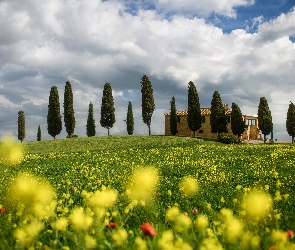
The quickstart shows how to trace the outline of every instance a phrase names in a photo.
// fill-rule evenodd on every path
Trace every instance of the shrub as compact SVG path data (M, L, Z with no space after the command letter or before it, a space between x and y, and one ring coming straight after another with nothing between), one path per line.
M234 135L230 135L222 133L220 133L219 135L218 133L217 141L225 144L236 144L239 142L236 139Z

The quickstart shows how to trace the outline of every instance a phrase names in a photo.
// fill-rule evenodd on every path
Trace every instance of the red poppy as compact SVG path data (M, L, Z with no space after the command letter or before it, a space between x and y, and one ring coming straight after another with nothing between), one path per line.
M142 224L140 227L141 230L145 236L156 236L157 234L155 230L152 226L152 225L146 222L147 223Z
M113 229L115 229L117 226L118 225L114 222L108 222L110 223L106 226Z
M76 191L78 189L76 187L72 187L71 189L72 191Z
M197 214L198 213L198 209L196 208L195 207L192 211L193 214Z
M277 246L272 246L268 249L271 250L279 250L275 247Z
M2 206L0 209L0 214L3 214L5 211L5 207Z
M294 232L291 230L287 230L286 233L287 237L291 239L292 238L294 237Z

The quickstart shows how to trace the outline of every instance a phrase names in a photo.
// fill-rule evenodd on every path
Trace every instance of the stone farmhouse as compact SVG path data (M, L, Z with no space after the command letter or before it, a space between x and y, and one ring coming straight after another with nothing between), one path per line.
M258 116L254 116L242 115L245 123L245 130L241 138L243 140L256 140L261 139L261 135L259 133L258 120ZM213 133L211 129L210 120L211 111L210 108L201 108L202 122L202 126L196 133L196 137L211 138L216 138L218 133ZM177 135L184 136L193 136L193 132L188 128L187 117L187 110L182 111L178 111L177 114L178 121L177 128L178 132ZM225 113L227 118L227 133L232 135L231 124L231 111L228 106L228 104L224 104ZM165 113L165 135L171 135L170 128L170 113Z

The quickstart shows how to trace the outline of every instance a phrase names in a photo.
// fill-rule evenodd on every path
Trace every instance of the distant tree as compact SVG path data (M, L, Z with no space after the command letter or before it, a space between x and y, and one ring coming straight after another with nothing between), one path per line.
M48 113L47 117L48 131L49 135L50 135L56 139L56 135L60 134L60 133L62 129L62 118L60 114L60 107L59 96L58 91L56 86L52 86L51 89L49 98Z
M41 141L41 129L39 124L38 128L37 137L37 141Z
M291 102L290 101L289 107L287 112L286 125L286 129L288 133L292 138L292 144L294 144L295 130L295 105Z
M233 135L235 135L239 137L240 140L240 137L243 133L245 130L244 126L244 122L243 118L242 113L238 105L234 103L232 103L231 122L231 127Z
M75 124L76 123L75 120L73 104L73 96L72 87L69 81L67 81L65 86L64 99L64 122L68 136L66 137L71 138L74 132Z
M153 112L155 108L152 84L149 79L146 75L143 75L142 79L141 77L141 83L142 103L142 118L144 123L147 124L149 132L149 135L151 135L151 120Z
M22 143L25 137L25 116L24 111L19 111L18 114L18 138L21 142Z
M210 123L212 131L212 132L217 133L222 133L227 131L227 120L224 107L222 103L222 101L220 95L218 91L215 91L211 102L211 108Z
M265 97L261 97L260 100L258 108L258 121L259 129L260 129L264 136L264 143L266 143L266 135L270 134L272 132L273 128L272 118L270 109L269 108L268 103Z
M89 106L88 115L86 129L86 133L88 137L95 136L96 132L96 128L95 124L94 115L93 105L91 101L89 104Z
M178 132L177 127L177 113L175 101L175 97L173 96L171 101L170 102L170 129L171 135L175 136L177 133Z
M199 100L198 93L194 84L191 80L188 84L188 114L187 118L188 126L191 131L193 131L194 135L193 135L195 138L195 132L201 128L202 124L202 119L200 105Z
M132 135L134 130L134 119L133 115L132 104L130 100L128 104L127 115L126 123L127 127L127 131L129 135Z
M111 127L112 128L114 123L116 122L115 118L115 114L114 101L112 94L112 89L110 83L106 83L104 86L103 94L102 98L101 111L101 116L100 123L102 127L107 128L108 132L108 135L110 135L109 131Z

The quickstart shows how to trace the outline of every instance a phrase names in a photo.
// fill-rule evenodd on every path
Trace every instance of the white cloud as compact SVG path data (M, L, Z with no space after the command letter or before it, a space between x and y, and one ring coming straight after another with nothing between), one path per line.
M47 102L51 86L56 85L59 91L61 107L65 81L71 81L74 94L74 106L77 117L76 134L84 135L89 102L93 101L98 133L105 134L105 130L99 127L99 118L102 89L106 82L110 82L114 93L117 121L114 131L126 133L123 119L126 115L128 100L132 101L136 123L136 131L143 133L147 132L146 126L141 120L141 111L140 80L143 74L147 74L152 81L154 89L156 108L152 121L152 130L156 133L164 133L163 123L165 112L169 111L169 103L173 95L177 96L178 107L186 107L187 82L194 81L200 94L201 105L208 106L214 91L219 90L225 102L230 104L233 100L251 114L257 112L259 97L266 96L275 113L274 120L278 123L285 119L285 111L280 115L279 110L287 110L288 106L278 98L281 92L292 93L295 75L295 45L288 37L295 34L294 9L268 22L264 22L260 15L252 22L258 25L257 32L252 34L241 28L226 34L219 28L199 17L189 18L179 12L191 10L205 15L212 12L231 17L236 16L235 7L244 6L254 3L246 0L219 1L215 5L210 1L194 1L195 5L190 1L162 1L154 2L158 10L139 10L135 16L124 11L123 1L81 1L75 0L40 2L33 0L14 1L0 1L0 23L1 27L0 50L0 84L1 88L0 115L8 121L9 112L17 112L19 108L26 108L25 112L37 112L44 131L46 131ZM160 8L179 13L165 19L159 11ZM129 95L124 96L124 91L128 91ZM35 126L31 134L36 134ZM1 125L0 134L4 131Z
M200 15L207 16L211 14L211 13L215 13L221 15L234 18L236 17L236 12L235 8L242 6L248 6L254 4L254 0L221 0L217 1L213 0L201 0L197 1L191 0L159 0L154 4L160 9L164 9L165 11L180 12L187 12L192 14L196 13Z

